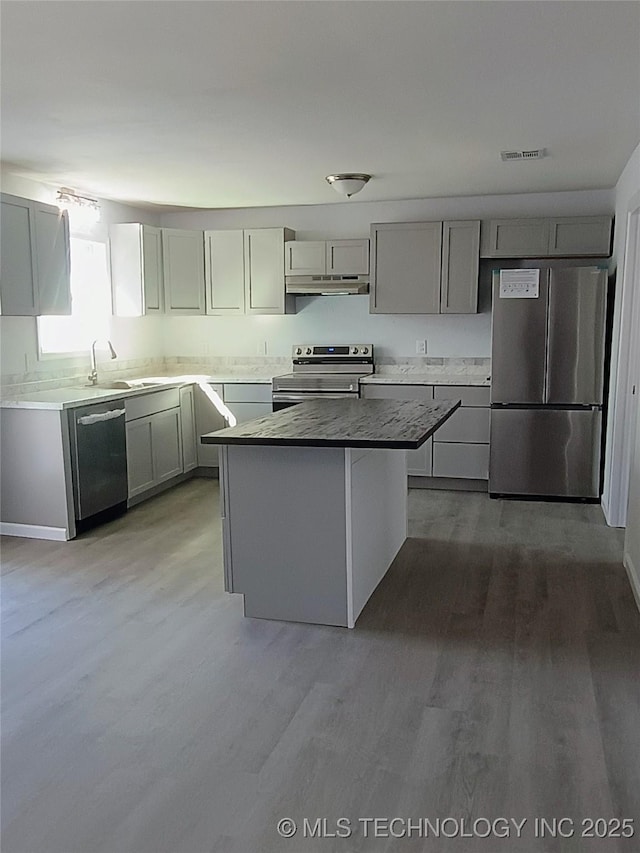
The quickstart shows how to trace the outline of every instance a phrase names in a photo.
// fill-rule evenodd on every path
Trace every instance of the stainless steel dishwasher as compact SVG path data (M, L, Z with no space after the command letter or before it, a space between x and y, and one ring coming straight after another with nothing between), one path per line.
M125 412L124 401L120 399L97 403L70 410L69 417L72 473L76 528L80 532L88 527L126 511L128 490L127 479Z

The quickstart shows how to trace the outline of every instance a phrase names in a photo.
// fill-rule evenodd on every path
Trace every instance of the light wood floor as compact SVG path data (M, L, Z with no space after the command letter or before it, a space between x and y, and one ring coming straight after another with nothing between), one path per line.
M353 630L243 619L241 598L223 594L216 483L196 479L138 507L119 520L66 543L3 539L2 753L3 853L238 853L381 850L386 851L632 851L640 849L640 620L621 562L622 532L607 528L596 506L491 501L483 494L413 491L410 496L410 538ZM446 818L528 818L521 840L363 838L358 817ZM356 830L351 838L280 839L275 824L281 818L308 819L350 817ZM635 818L636 837L630 841L580 839L582 817ZM555 841L534 838L533 819L573 817L577 836Z

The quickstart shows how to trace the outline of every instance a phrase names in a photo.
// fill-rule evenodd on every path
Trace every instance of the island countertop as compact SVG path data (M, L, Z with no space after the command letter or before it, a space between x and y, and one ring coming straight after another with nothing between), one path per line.
M450 416L461 405L460 400L427 402L368 399L345 400L307 401L236 427L228 428L201 436L201 443L221 445L251 445L317 447L350 447L412 450L420 447Z

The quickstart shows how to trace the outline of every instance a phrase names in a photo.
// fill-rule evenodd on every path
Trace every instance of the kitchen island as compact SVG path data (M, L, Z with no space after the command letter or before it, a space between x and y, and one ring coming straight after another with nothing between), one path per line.
M220 476L225 582L226 591L243 594L245 616L351 627L393 561L407 535L407 481L405 451L419 448L460 406L460 400L429 402L354 399L348 400L309 401L239 426L201 436L202 443L220 445Z

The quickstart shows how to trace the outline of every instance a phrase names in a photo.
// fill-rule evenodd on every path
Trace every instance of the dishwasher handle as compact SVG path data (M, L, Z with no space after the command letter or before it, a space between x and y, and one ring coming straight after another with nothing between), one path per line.
M105 412L87 415L77 418L77 423L80 425L91 425L97 423L115 419L125 415L125 409L116 409Z

